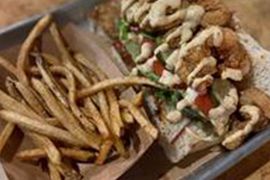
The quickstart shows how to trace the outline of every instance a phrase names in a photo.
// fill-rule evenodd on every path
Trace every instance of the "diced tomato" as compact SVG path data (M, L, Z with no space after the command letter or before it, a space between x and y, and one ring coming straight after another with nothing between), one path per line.
M195 103L195 104L205 115L209 115L208 114L210 110L211 109L215 106L214 105L211 98L209 94L203 94L205 95L200 95L196 98Z
M163 64L158 60L154 62L153 65L153 70L156 75L161 76L163 71L165 68Z

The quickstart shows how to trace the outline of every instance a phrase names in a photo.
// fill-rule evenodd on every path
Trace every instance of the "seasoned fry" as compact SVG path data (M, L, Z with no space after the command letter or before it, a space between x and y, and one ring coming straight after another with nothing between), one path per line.
M45 137L32 133L24 132L31 137L35 144L43 149L44 149L47 154L50 161L54 163L55 164L59 164L61 160L61 156L59 152L53 143L46 137ZM9 93L15 98L19 101L23 101L21 95L18 94L12 80L7 78L6 81L6 85ZM12 98L3 98L9 101L8 102L14 103L17 101L10 99ZM6 137L11 135L8 135L9 133L11 134L12 128L11 128L4 133L6 133ZM24 112L26 113L30 115L31 115L31 112ZM13 124L15 127L15 124L10 122L8 124ZM6 96L1 96L4 97ZM9 125L11 126L13 125ZM4 134L3 135L4 137Z
M29 136L30 136L33 141L35 144L36 145L44 150L47 154L50 161L55 164L60 164L61 162L61 155L57 148L56 147L53 143L48 137L42 136L41 135L30 132L28 132L23 129L24 133Z
M49 162L48 165L49 172L50 178L52 180L61 180L61 178L62 180L61 175L58 170L53 163Z
M25 103L22 96L21 95L16 88L14 82L15 82L12 78L8 76L5 81L5 84L7 91L12 98L13 98L19 102L21 102Z
M120 137L121 133L121 129L124 125L121 118L119 105L118 102L117 98L115 94L111 89L110 91L108 91L107 97L109 101L110 105L110 112L111 124L113 131L116 135Z
M60 163L62 164L56 166L57 169L61 174L64 178L66 180L81 180L82 178L82 176L74 169L73 169L71 165L63 162L64 163Z
M26 66L28 66L28 62L27 62L29 54L34 45L34 43L36 40L48 26L50 24L51 20L51 16L50 15L46 15L48 16L45 16L41 19L39 21L32 30L22 45L17 60L17 67L18 75L17 77L25 84L29 84L27 76L25 72Z
M100 140L94 133L88 132L87 133L81 128L79 123L67 109L59 103L58 103L56 99L53 95L45 85L45 84L40 81L36 79L32 79L32 83L34 88L44 99L44 100L53 113L55 117L59 120L66 129L81 141L96 149L100 148L99 147Z
M101 165L106 161L107 157L110 152L113 145L113 142L110 140L106 140L102 145L98 156L95 162L96 164Z
M10 123L7 123L5 127L1 133L0 136L0 155L1 153L3 150L3 149L5 146L8 140L11 136L15 128L15 124L8 122Z
M60 102L66 107L69 107L65 94L61 88L57 83L52 75L46 66L46 65L43 61L40 56L36 56L36 64L40 72L45 83L47 84L49 88Z
M124 109L122 109L121 114L122 118L125 123L130 124L134 123L134 118L133 117L126 108Z
M30 108L19 102L14 99L1 90L0 91L0 105L5 109L14 111L26 116L36 119L40 121L43 121L43 119L36 113Z
M23 97L29 106L38 114L42 116L48 116L47 112L46 111L42 105L42 104L38 99L34 92L30 86L26 86L19 82L15 81L14 80L14 84L15 86Z
M16 76L17 76L17 71L16 67L12 64L6 59L0 56L0 66L2 66L4 68L13 75Z
M158 135L158 131L157 130L144 116L140 111L138 108L128 101L124 100L120 100L119 102L120 106L125 107L123 108L128 108L128 109L140 126L155 139L156 139Z
M109 133L110 134L105 123L104 124L104 119L103 121L102 117L97 108L91 101L88 97L87 99L84 100L85 104L85 110L88 111L91 116L91 117L95 122L95 126L96 124L97 128L103 137L104 138L105 138L109 137Z
M54 127L50 125L31 119L27 117L11 111L5 110L1 110L0 113L0 117L5 120L9 122L12 122L19 125L20 127L25 128L37 133L42 134L44 135L69 144L82 147L87 147L87 143L84 142L77 139L72 135L68 132L59 128Z
M93 152L82 150L66 148L59 148L60 153L65 157L75 160L83 162L89 161L95 157L95 155ZM17 153L15 157L19 159L24 161L37 160L42 158L46 158L46 152L42 149L34 149L30 150L25 150L18 153Z
M31 53L31 55L35 57L37 56L41 56L48 64L53 65L61 65L61 63L59 59L51 54L45 53Z
M141 91L140 92L136 94L136 96L132 99L134 100L132 100L134 105L138 107L141 107L143 105L144 97L144 93L145 92Z
M91 87L80 90L77 95L78 98L82 98L93 95L94 94L100 91L111 88L117 86L121 86L140 85L145 85L157 88L161 88L161 86L145 78L137 77L120 77L122 78L117 78L105 80L96 84Z

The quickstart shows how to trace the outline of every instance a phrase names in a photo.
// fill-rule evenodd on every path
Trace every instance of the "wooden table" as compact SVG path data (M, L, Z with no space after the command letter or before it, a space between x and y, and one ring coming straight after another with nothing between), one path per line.
M244 27L266 48L270 50L270 37L269 33L270 25L270 0L225 0L224 2L228 4L237 14L240 18ZM237 165L221 176L220 175L219 179L246 179L251 180L256 179L270 179L270 142L261 148L256 152L243 160ZM26 17L53 7L56 4L62 3L67 0L0 0L0 27L9 24L13 23Z

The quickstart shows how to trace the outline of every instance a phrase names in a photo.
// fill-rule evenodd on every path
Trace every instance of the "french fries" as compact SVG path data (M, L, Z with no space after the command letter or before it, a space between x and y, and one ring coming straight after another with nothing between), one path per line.
M30 52L34 45L35 40L43 33L50 23L51 21L51 17L52 16L48 15L46 16L45 16L40 20L39 21L32 30L24 42L20 50L17 61L17 68L18 76L17 76L23 83L28 84L28 79L25 70L28 65L27 59L28 61L28 56Z
M61 148L60 146L59 150L61 154L65 157L70 158L74 160L84 162L88 161L92 159L96 156L95 153L88 151L75 149L67 148ZM38 160L42 158L46 158L46 152L42 149L34 149L30 150L25 150L18 153L14 156L17 158L24 161L29 161Z
M125 86L142 85L157 88L161 88L161 86L145 78L131 77L125 77L110 79L95 63L90 61L79 52L71 53L70 50L56 24L52 21L52 17L49 15L42 18L32 30L22 45L17 58L16 66L0 56L0 64L5 70L9 72L11 77L7 77L5 82L6 92L0 89L0 119L6 122L4 129L0 134L0 154L14 130L15 127L20 128L25 135L30 137L36 147L30 150L24 150L16 154L16 158L25 161L35 161L42 159L46 161L51 180L70 179L77 179L81 178L80 174L74 169L74 162L85 162L100 165L104 164L111 155L119 155L128 159L129 153L124 140L133 136L128 137L128 124L138 123L147 132L155 139L157 135L157 132L153 125L146 118L141 111L143 97L142 93L138 94L133 100L129 101L120 98L122 92L119 91L119 86ZM46 52L41 48L42 35L48 27L50 33L60 55L60 57ZM35 59L32 63L28 61Z
M158 131L157 130L144 116L136 106L128 101L124 100L120 100L119 104L123 107L128 109L130 112L134 117L134 118L143 129L148 133L155 139L156 139L158 135Z
M66 131L52 126L27 117L14 112L5 110L1 110L0 113L0 117L8 122L11 122L18 125L23 128L28 129L39 134L41 134L64 142L72 145L84 147L88 147L89 146L87 142L81 141L77 139L75 139L73 135Z
M7 123L5 127L1 133L0 136L0 155L1 153L3 150L3 149L5 146L8 140L12 134L15 128L15 124L10 122L8 123Z
M161 86L148 79L140 77L120 77L122 78L117 78L105 80L92 86L93 87L85 88L83 89L78 92L77 96L79 99L82 98L93 95L94 94L100 91L114 87L121 86L126 86L139 85L143 85L150 86L156 88L161 88Z

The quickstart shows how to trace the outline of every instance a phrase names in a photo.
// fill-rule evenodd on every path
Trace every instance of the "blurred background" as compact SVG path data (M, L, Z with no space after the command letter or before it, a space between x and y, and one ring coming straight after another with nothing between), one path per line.
M242 26L255 38L261 43L263 47L270 50L270 38L269 34L270 24L270 0L223 0L237 15L240 18ZM62 4L70 0L0 0L0 28L10 25L18 21L26 18L30 16L47 10L61 4ZM270 142L252 155L246 158L238 165L222 175L219 179L247 179L251 180L264 179L270 179Z

